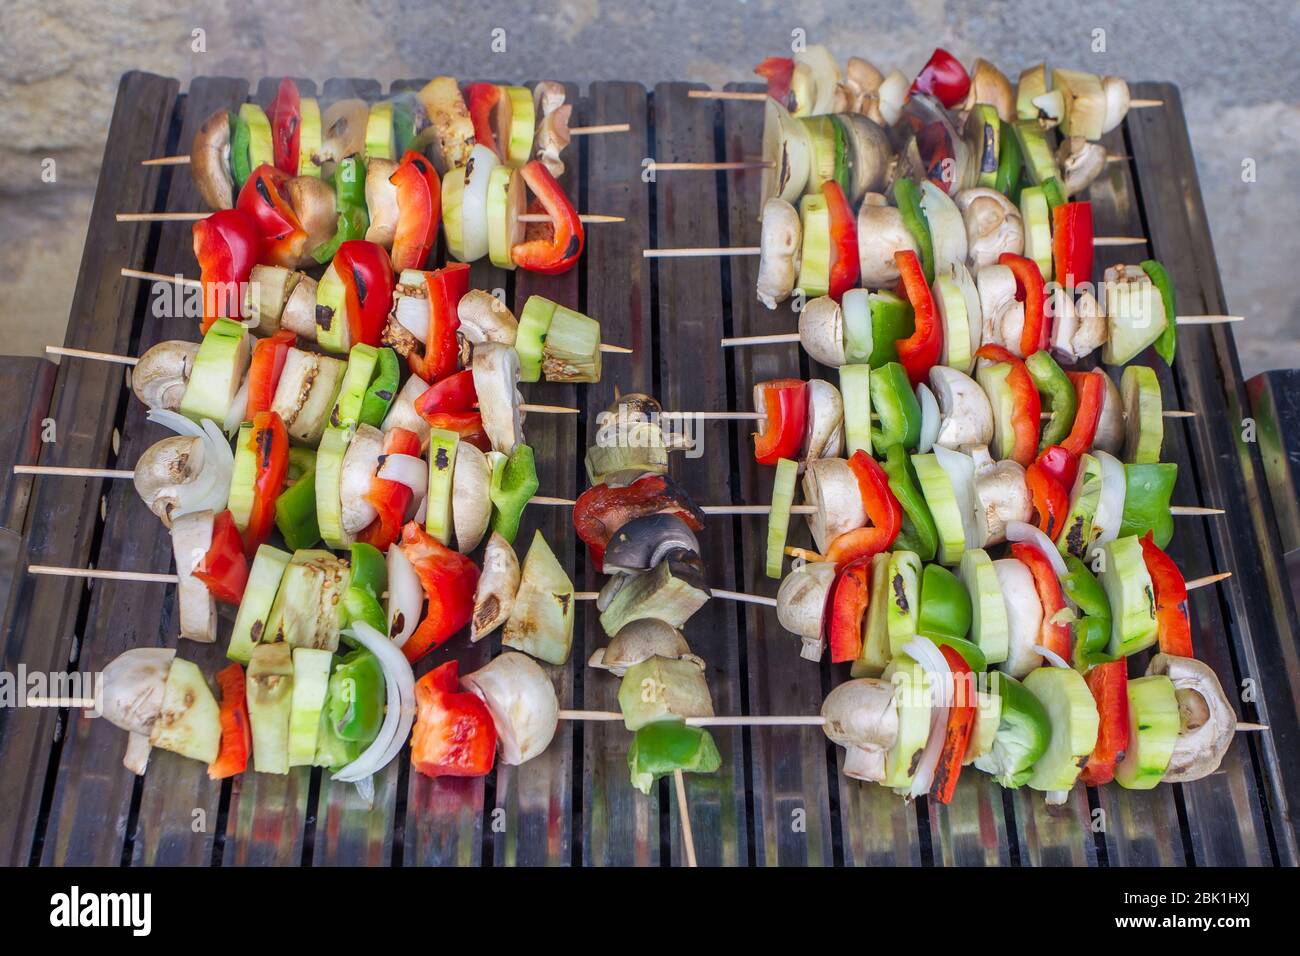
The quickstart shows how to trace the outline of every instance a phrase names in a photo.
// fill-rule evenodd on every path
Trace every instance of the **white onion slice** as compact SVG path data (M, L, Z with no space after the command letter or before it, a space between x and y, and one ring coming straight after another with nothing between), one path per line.
M422 458L401 454L386 454L377 472L377 477L400 483L411 489L416 498L423 496L427 492L428 474L428 464Z
M942 753L949 710L954 697L951 669L939 648L927 638L918 637L910 641L902 648L903 652L918 662L926 674L929 688L936 691L930 702L930 727L928 739L909 791L909 798L916 798L929 792Z
M388 592L386 611L391 640L396 647L401 648L418 625L423 605L424 594L418 575L397 542L389 547L387 554ZM400 627L395 625L400 615Z
M246 375L232 402L223 424L223 431L230 438L234 438L246 416L248 401L248 391L249 379Z
M918 453L923 454L929 453L934 446L939 434L941 422L939 407L935 395L923 381L916 386L916 394L921 410L921 423L918 447Z
M1094 518L1094 527L1098 533L1092 545L1093 551L1108 542L1118 538L1121 525L1126 495L1126 477L1123 464L1109 453L1096 449L1092 453L1101 466L1101 489L1099 502Z
M181 488L173 517L178 517L193 512L209 510L215 514L226 509L234 463L233 453L226 439L217 426L206 418L201 426L178 412L165 409L150 409L146 418L180 435L201 438L204 448L203 470L197 480Z
M412 507L407 510L412 512L407 519L415 521L422 525L426 522L428 499L427 494L418 498L412 498Z
M940 445L934 445L932 449L936 461L948 477L952 486L955 499L961 513L966 549L981 547L982 543L976 517L977 500L975 485L975 466L971 456Z
M1071 669L1069 664L1059 655L1053 651L1041 645L1035 644L1031 649L1056 667L1066 669Z
M426 343L429 324L429 303L427 298L422 296L398 295L396 299L396 305L394 315L398 323L415 337L422 345Z
M1058 577L1063 577L1068 573L1064 560L1056 546L1047 535L1036 526L1025 522L1013 521L1006 524L1006 536L1009 542L1027 542L1036 546L1048 559Z
M488 186L492 169L499 164L499 159L493 151L480 144L475 146L470 155L465 170L465 184L462 197L462 248L466 262L473 262L488 255Z
M396 645L371 626L361 621L354 621L347 632L360 644L376 656L384 672L386 689L386 707L384 720L377 736L367 749L354 760L332 775L331 779L354 783L364 780L385 767L402 750L414 722L416 710L415 697L415 679L411 666Z

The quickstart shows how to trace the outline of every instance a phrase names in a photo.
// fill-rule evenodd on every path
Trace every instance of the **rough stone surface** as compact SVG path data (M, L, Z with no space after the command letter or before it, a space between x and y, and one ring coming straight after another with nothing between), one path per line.
M1290 291L1300 201L1292 173L1300 138L1299 5L1221 0L1215 3L1112 2L1093 10L1071 0L1041 0L1031 5L972 0L882 0L616 2L593 0L429 4L426 0L320 0L311 4L273 5L243 0L173 3L6 0L0 32L0 237L0 292L9 306L0 316L6 351L32 352L61 337L117 80L125 69L145 69L186 80L201 74L375 77L383 82L444 72L464 77L626 79L646 83L689 78L717 85L746 76L760 57L787 49L794 28L829 46L840 60L853 53L912 74L938 44L967 62L984 55L1010 74L1043 59L1091 71L1175 82L1181 86L1230 307L1250 318L1235 331L1246 370L1300 365L1300 307ZM58 182L41 182L41 159L57 162ZM1242 182L1242 160L1255 160L1256 182ZM492 53L493 30L505 29L506 51ZM195 29L204 31L206 53L192 50ZM1105 30L1105 52L1093 52L1098 30Z

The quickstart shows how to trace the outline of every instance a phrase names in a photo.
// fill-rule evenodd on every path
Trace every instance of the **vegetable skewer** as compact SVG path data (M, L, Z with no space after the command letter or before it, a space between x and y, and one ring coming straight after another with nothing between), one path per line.
M116 222L145 222L198 221L208 218L212 213L194 212L118 212L115 217ZM621 223L626 221L625 217L605 214L580 214L579 219L584 223ZM544 223L552 221L550 216L538 213L525 213L516 217L516 222L531 223Z

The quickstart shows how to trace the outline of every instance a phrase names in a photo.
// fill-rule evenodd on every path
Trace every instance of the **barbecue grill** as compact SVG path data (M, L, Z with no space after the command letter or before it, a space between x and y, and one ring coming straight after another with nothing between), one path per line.
M721 771L686 779L698 859L702 865L1295 865L1298 831L1289 811L1300 799L1300 680L1296 617L1263 460L1243 422L1252 415L1230 331L1215 325L1181 329L1175 369L1153 359L1168 406L1196 411L1197 418L1166 422L1163 459L1180 465L1176 500L1225 508L1223 517L1180 521L1170 551L1188 578L1232 569L1234 578L1189 596L1195 647L1228 688L1242 688L1239 715L1271 729L1238 737L1217 773L1195 783L1138 791L1074 788L1065 806L1049 808L1036 791L1002 791L985 774L964 774L951 806L904 802L883 787L857 784L838 774L841 752L815 726L720 729ZM682 861L678 809L667 780L647 799L631 787L625 763L630 738L618 723L563 723L545 755L482 779L424 778L399 757L376 778L374 806L315 768L211 783L202 765L156 749L141 779L122 767L125 734L76 710L10 706L0 710L0 857L4 864L195 865L674 865ZM758 245L759 171L642 174L645 156L665 162L756 158L761 151L762 111L749 102L691 100L687 83L601 82L569 91L578 124L630 123L630 134L580 137L566 154L565 187L579 209L626 215L625 224L592 228L577 268L554 278L473 264L472 287L504 290L511 304L538 293L600 319L605 339L636 350L609 361L598 385L540 384L529 398L579 407L581 415L536 415L527 426L545 493L575 498L585 484L582 459L599 414L619 390L651 392L669 409L748 409L754 382L786 376L828 376L792 346L720 350L722 336L790 331L793 313L766 310L755 300L756 258L642 259L643 247ZM176 613L170 585L29 576L27 563L162 571L171 554L166 528L146 514L129 482L82 478L14 478L11 461L127 468L163 433L128 394L118 365L69 359L60 364L9 360L0 378L19 411L4 444L0 493L4 672L96 671L127 647L175 645ZM151 285L120 276L122 266L197 276L188 223L115 223L118 210L191 211L203 208L187 170L141 166L142 159L184 151L204 117L251 94L265 106L278 80L195 79L183 95L176 80L136 71L121 79L66 337L70 347L137 355L159 340L194 337L194 318L156 316ZM1145 82L1132 91L1165 105L1133 112L1104 144L1130 160L1111 164L1090 190L1098 234L1147 236L1148 249L1097 249L1097 268L1157 256L1171 272L1185 314L1222 313L1225 307L1177 87ZM692 619L687 631L721 714L814 714L833 682L831 665L805 662L769 607L714 600ZM674 459L673 475L699 501L766 502L773 477L754 463L745 422L702 423L703 456ZM739 591L776 593L763 571L762 519L713 516L701 537L710 583ZM604 639L593 605L579 604L574 653L566 666L549 668L563 706L616 711L616 681L584 665ZM562 508L531 508L520 540L540 526L581 589L601 586ZM486 663L494 649L458 637L433 656L459 658L462 674ZM332 79L320 90L324 99L382 96L376 81ZM222 641L179 648L210 676L224 662Z

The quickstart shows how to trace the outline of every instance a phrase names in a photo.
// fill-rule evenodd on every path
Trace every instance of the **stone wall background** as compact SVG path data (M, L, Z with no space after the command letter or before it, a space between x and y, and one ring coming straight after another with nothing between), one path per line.
M0 302L5 352L34 354L62 339L118 78L127 69L143 69L187 80L202 74L234 75L369 76L384 81L446 72L463 77L558 78L579 81L693 79L717 85L745 78L759 58L787 49L792 28L803 28L811 42L826 42L841 62L852 53L913 74L939 44L969 64L977 55L991 59L1010 75L1039 60L1130 78L1169 80L1181 86L1229 305L1249 318L1234 330L1246 371L1300 365L1300 306L1292 292L1300 208L1295 172L1300 132L1300 4L1231 1L1174 3L1134 0L1097 4L1050 0L1019 4L973 0L790 0L675 0L633 3L592 0L431 4L426 0L326 0L294 5L240 0L164 3L135 0L4 0L0 7ZM57 162L57 183L41 182L41 161L50 156ZM494 28L506 29L507 50L495 55L489 48ZM1092 53L1093 30L1106 30L1106 53ZM1242 160L1255 160L1257 181L1242 182ZM193 30L204 30L207 52L191 51Z

